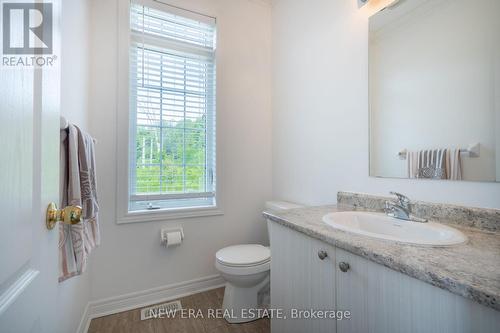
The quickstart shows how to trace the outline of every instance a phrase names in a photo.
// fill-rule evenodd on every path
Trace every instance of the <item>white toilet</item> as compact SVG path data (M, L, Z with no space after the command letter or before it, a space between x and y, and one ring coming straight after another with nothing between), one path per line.
M225 318L229 323L239 323L254 320L259 318L246 318L241 316L246 309L254 309L258 308L257 294L269 282L270 262L270 248L256 244L233 245L219 250L216 254L216 267L219 271L226 282L223 304L223 311L229 311L233 315Z
M231 323L239 323L246 322L258 319L258 317L246 316L240 316L243 314L248 314L248 309L255 309L259 308L258 299L258 292L269 283L271 257L269 248L258 244L244 244L230 246L217 251L215 266L226 282L223 304L223 312L233 314L225 319ZM266 209L279 211L287 209L302 207L292 203L276 201L266 202Z

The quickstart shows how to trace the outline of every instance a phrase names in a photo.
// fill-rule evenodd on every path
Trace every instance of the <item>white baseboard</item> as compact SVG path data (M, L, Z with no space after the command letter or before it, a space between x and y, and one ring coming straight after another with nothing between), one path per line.
M82 316L81 320L77 329L77 333L86 333L88 330L90 323L91 319L89 316L89 307L90 303L86 303L88 304L85 306L84 312Z
M213 275L205 277L155 288L94 301L89 302L85 309L82 319L78 328L78 333L86 333L93 318L104 316L143 307L158 303L164 302L212 289L218 288L224 286L224 281L220 275Z

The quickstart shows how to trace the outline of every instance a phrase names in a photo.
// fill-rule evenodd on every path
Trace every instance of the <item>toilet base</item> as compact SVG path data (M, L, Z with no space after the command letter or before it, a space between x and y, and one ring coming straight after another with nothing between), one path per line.
M255 311L260 308L258 302L258 293L265 285L269 283L269 275L267 275L265 279L257 285L252 287L242 287L234 286L231 282L226 282L223 304L223 312L231 315L229 316L225 316L226 321L230 323L241 323L253 321L261 318L262 311Z

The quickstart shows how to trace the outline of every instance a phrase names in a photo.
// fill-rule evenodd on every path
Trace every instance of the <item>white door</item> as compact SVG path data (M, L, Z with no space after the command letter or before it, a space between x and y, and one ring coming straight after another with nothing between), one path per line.
M0 332L6 333L15 332L57 332L57 310L56 305L58 281L58 228L48 231L45 226L45 211L49 201L58 202L59 160L59 105L60 77L59 60L51 68L35 69L27 67L0 68L0 232ZM54 53L59 55L59 2L53 0L53 31ZM23 15L11 15L11 26L17 26Z

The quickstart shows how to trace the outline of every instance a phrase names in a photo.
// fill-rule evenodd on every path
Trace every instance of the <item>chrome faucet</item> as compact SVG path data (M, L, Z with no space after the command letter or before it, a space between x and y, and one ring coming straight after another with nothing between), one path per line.
M396 192L389 192L397 197L396 201L386 201L384 210L387 216L392 217L398 219L410 221L423 223L427 222L427 219L422 218L415 216L411 213L412 209L412 205L410 199L404 195Z

